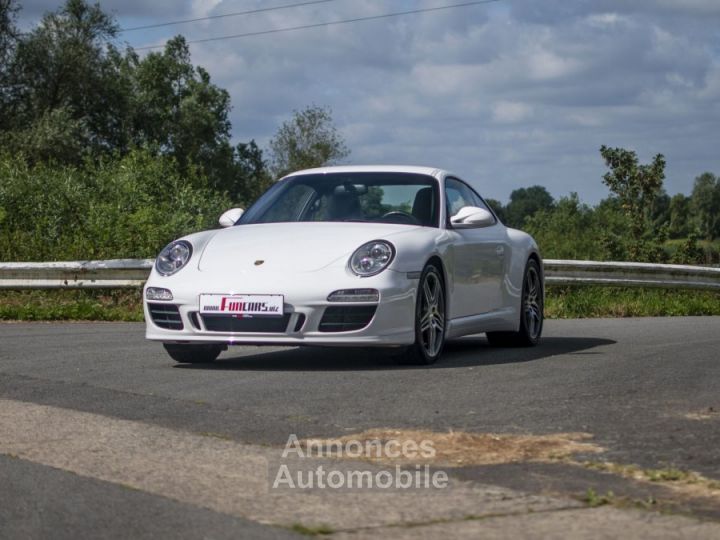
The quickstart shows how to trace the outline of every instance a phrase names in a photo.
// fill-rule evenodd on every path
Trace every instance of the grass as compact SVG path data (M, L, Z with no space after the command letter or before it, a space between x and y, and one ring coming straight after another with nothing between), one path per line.
M571 287L549 286L547 292L545 315L548 319L612 317L720 315L720 292L708 291L651 289L639 289L589 286ZM71 320L114 321L143 321L141 294L139 289L122 290L60 290L0 291L0 320L37 321Z
M598 494L594 489L590 488L586 491L585 497L584 495L583 500L589 507L597 507L610 504L614 501L615 497L612 491L610 491L604 495Z
M661 504L657 499L651 495L643 499L624 496L619 496L610 491L605 494L598 493L592 488L588 488L584 495L579 499L589 507L594 508L607 505L611 505L617 508L635 508L650 511L656 511L667 512L668 509L665 504Z
M143 321L141 291L136 288L126 290L42 290L20 291L0 291L0 320L39 321L68 320L115 321Z
M551 319L574 318L623 317L640 317L720 315L720 292L672 289L628 288L590 286L568 287L550 286L547 290L545 311L546 317Z
M590 469L606 472L628 478L657 483L669 484L692 485L699 486L707 492L720 496L720 482L715 480L711 480L696 472L680 470L674 467L669 467L658 469L644 469L635 465L618 464L610 462L590 461L578 463L580 465Z
M644 471L650 481L657 482L665 482L680 481L693 482L693 474L671 467L663 469L651 469Z
M322 525L317 527L311 527L298 523L291 525L290 529L294 532L307 536L313 536L330 535L334 533L334 530L327 526Z

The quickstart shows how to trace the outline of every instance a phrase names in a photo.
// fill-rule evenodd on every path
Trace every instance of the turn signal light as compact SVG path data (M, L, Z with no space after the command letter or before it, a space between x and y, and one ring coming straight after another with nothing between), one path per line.
M148 287L145 293L147 300L153 300L168 301L173 300L173 295L171 291L165 288Z
M375 289L349 289L345 290L341 290L335 291L328 296L327 300L330 302L352 302L375 303L379 301L380 295L379 291Z

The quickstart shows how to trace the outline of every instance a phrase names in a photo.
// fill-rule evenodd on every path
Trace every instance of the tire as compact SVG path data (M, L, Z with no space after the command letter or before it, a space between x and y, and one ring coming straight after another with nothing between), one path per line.
M225 345L205 344L196 345L190 344L163 344L164 348L172 359L180 363L190 363L194 364L209 363L213 362L226 347Z
M519 331L515 332L489 332L485 334L491 346L510 347L528 347L537 345L541 337L544 319L544 290L539 265L535 259L528 259L524 272Z
M409 365L429 365L435 363L441 354L445 343L446 329L447 325L445 285L441 271L433 264L428 264L422 272L419 282L415 313L415 343L403 351L398 358L399 363Z

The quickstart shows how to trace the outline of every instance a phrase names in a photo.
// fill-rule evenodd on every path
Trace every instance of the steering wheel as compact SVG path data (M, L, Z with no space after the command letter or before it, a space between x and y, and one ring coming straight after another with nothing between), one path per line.
M394 222L405 223L417 225L420 225L420 220L411 214L401 211L390 211L385 214L380 218L383 220L390 219Z

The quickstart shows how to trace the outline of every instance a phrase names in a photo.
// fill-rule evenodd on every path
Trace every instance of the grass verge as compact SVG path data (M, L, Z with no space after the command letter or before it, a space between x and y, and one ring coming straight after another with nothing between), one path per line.
M720 292L710 291L642 288L625 288L590 286L566 287L551 286L547 288L545 314L548 319L569 318L631 317L641 317L720 315Z
M19 291L0 291L0 320L35 321L74 320L103 321L143 321L142 294L141 289L129 289L127 290L41 290Z
M642 289L585 286L575 287L564 287L550 286L547 291L545 315L548 319L612 317L720 315L720 292L684 290ZM143 321L141 294L139 289L125 290L60 290L0 291L0 320L39 321L66 320L124 321Z

